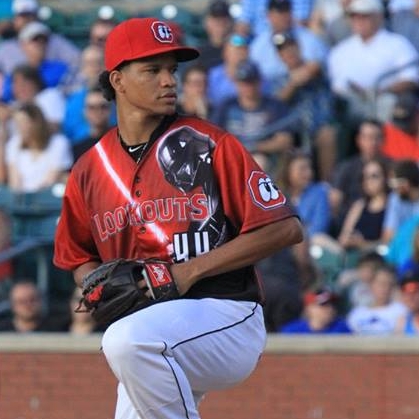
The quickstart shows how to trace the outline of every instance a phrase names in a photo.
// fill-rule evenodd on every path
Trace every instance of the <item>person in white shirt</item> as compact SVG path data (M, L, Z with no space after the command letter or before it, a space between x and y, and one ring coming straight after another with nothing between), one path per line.
M377 117L383 122L389 119L397 95L409 91L414 91L418 86L419 80L418 53L409 40L401 35L389 31L383 26L384 20L384 9L381 0L353 0L346 10L349 14L353 35L340 42L331 49L328 59L328 72L332 90L339 97L347 101L349 119L357 120L362 118Z
M27 103L22 105L14 112L13 116L16 127L16 135L10 138L6 143L5 158L8 186L14 191L27 193L36 192L57 182L64 181L73 163L72 153L68 139L60 133L52 134L41 110L34 103Z
M352 332L359 334L376 335L386 335L394 333L399 318L407 312L406 306L396 299L395 294L396 286L396 274L393 268L387 264L378 268L375 273L370 284L373 300L369 306L357 306L348 312L347 318L347 322Z

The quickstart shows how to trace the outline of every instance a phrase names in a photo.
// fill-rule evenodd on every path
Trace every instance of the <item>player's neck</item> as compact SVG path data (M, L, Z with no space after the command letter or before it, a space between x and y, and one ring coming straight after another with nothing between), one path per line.
M124 143L132 146L148 142L152 133L157 127L160 123L164 116L156 116L145 118L139 118L137 114L136 116L129 118L118 118L118 129Z

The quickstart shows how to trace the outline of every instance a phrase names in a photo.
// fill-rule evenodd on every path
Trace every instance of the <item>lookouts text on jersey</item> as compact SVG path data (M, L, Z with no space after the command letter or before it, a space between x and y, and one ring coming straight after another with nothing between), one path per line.
M116 128L107 133L100 141L77 161L69 177L64 198L62 215L58 224L54 263L64 269L72 270L89 261L109 261L115 253L124 258L157 258L179 263L209 251L236 236L275 221L295 215L287 204L284 196L254 161L242 145L230 134L207 122L197 119L175 115L165 118L153 134L141 161L137 164L122 147L118 139ZM200 280L183 297L190 298L211 297L261 301L260 288L252 266L216 277ZM235 165L229 164L234 159Z

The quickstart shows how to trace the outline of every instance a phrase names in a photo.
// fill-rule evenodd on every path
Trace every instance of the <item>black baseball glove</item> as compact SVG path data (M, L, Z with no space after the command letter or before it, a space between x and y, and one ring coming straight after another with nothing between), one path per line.
M179 294L177 287L170 272L168 263L160 260L135 260L117 259L102 264L87 275L82 281L82 298L75 312L88 311L99 325L107 325L127 315L156 303L178 298ZM145 280L146 288L140 288L139 280Z

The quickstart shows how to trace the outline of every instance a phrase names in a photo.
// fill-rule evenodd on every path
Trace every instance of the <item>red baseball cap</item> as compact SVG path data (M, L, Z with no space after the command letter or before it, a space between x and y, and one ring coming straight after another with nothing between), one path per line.
M111 71L123 62L156 55L169 52L175 52L178 62L193 60L199 56L198 50L180 45L176 39L172 30L169 24L154 18L131 18L117 25L108 35L105 46L105 64L106 70Z

